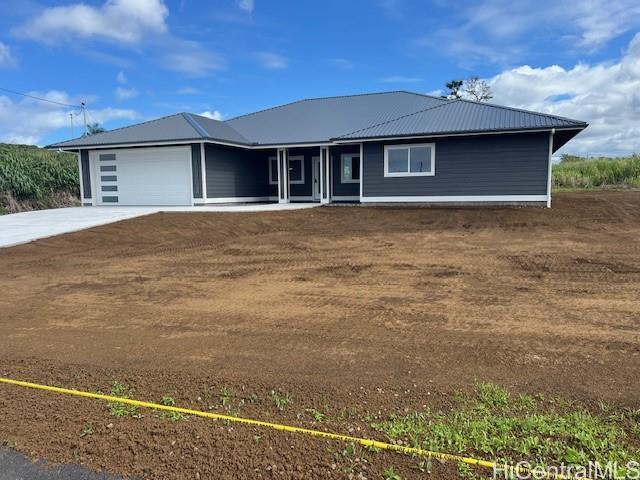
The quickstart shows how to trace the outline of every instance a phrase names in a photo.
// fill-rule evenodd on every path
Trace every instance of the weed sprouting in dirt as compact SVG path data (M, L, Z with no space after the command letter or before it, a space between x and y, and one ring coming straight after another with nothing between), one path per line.
M314 408L307 408L306 410L305 408L305 413L309 414L314 420L314 421L319 423L326 419L326 415L323 413L319 411Z
M166 411L161 414L161 418L169 420L175 422L184 420L188 419L186 415L180 412ZM166 395L161 398L160 403L161 405L174 407L176 404L175 399L171 396Z
M226 387L222 387L220 393L219 398L220 404L224 407L226 407L230 404L234 397L234 395L232 391Z
M132 417L137 416L137 409L135 406L117 402L108 402L107 407L110 415L117 418L124 417ZM133 390L121 382L113 381L110 390L110 395L113 396L128 399L133 395Z
M383 471L383 475L385 480L402 480L402 477L398 474L395 471L393 466L387 468Z
M9 438L10 439L5 439L0 442L0 446L5 447L12 448L10 449L15 449L17 445L17 443L15 439Z
M372 428L385 433L391 441L430 450L486 456L499 461L510 462L525 460L542 465L557 465L563 463L583 465L590 461L617 461L621 464L639 457L640 452L629 440L629 434L633 434L634 421L631 413L624 411L618 415L601 416L565 401L555 398L533 397L529 395L512 396L508 391L494 384L476 383L473 394L457 394L458 405L446 412L433 412L429 409L400 416L394 415L381 422L369 419Z
M283 411L287 406L293 402L291 395L285 392L278 390L271 390L271 398L274 404L279 411Z
M92 424L90 423L86 423L83 427L83 429L80 435L80 438L91 435L94 433L94 429Z

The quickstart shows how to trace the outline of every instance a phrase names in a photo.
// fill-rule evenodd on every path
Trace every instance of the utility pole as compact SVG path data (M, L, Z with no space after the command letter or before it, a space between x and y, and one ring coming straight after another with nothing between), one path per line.
M83 112L84 130L84 135L86 136L88 133L87 123L86 114L86 107L85 102L81 102L82 112Z
M73 112L71 112L70 114L69 112L71 127L71 131L72 133L71 138L74 138L74 131L73 116Z

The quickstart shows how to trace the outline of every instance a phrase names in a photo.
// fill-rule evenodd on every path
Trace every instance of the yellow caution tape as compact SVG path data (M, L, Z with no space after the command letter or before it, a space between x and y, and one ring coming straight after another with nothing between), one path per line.
M0 377L0 382L18 386L63 394L114 402L146 408L175 412L193 416L238 423L242 424L307 435L345 442L350 442L367 447L398 452L406 454L446 461L462 463L493 469L512 474L525 474L530 473L531 469L519 465L515 466L453 454L442 453L418 448L399 445L363 438L306 428L286 425L258 420L184 408L102 394L39 384ZM562 480L567 480L572 478L555 472L549 472L547 477Z

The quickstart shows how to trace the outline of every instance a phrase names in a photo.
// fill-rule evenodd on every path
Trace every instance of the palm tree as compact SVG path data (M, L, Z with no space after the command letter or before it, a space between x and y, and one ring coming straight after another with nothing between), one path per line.
M94 135L94 134L106 132L106 131L107 130L100 126L100 124L96 122L97 123L89 124L87 126L87 131L85 135L87 136Z

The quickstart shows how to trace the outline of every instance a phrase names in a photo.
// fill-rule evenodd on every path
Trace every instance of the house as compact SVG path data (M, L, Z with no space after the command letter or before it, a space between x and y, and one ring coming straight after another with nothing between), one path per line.
M551 155L588 126L584 122L546 114L461 99L453 100L403 91L388 92L301 100L223 121L187 113L181 113L102 133L54 144L47 147L78 152L83 205L196 205L216 203L277 201L283 203L295 201L382 203L395 202L446 203L486 203L551 204Z

